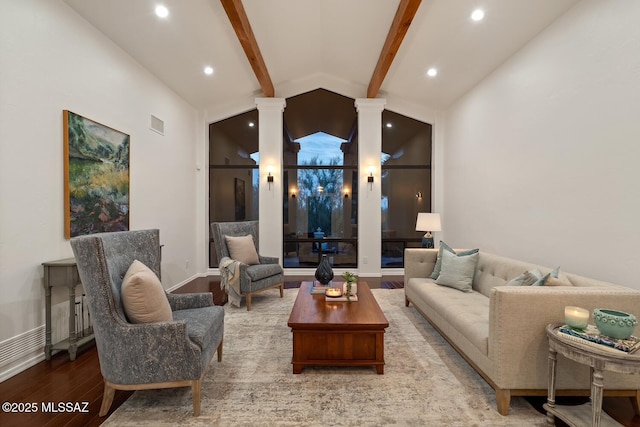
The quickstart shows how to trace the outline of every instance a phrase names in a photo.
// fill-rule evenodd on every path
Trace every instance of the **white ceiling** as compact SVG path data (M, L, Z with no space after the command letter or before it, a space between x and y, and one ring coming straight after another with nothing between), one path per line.
M219 0L64 0L70 7L196 108L229 103L237 99L261 95L260 87ZM435 108L445 108L474 86L579 0L423 0L381 88L382 93ZM400 0L242 0L245 9L275 88L276 96L283 96L279 91L295 82L320 74L357 88L361 92L349 95L366 98L366 90ZM170 11L170 16L163 20L154 15L154 6L162 2ZM469 15L477 7L484 9L487 17L481 22L471 22ZM425 77L426 70L434 65L440 71L436 78ZM208 64L216 70L212 76L206 76L202 70Z

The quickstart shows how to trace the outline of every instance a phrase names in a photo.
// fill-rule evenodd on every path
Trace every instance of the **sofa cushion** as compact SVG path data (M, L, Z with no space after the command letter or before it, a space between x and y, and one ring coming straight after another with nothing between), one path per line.
M250 265L260 264L259 257L257 253L252 235L235 237L233 236L225 236L225 239L230 256L231 259Z
M433 271L430 277L435 280L437 279L440 273L442 264L442 260L443 252L446 251L450 252L454 254L463 255L470 255L478 252L480 249L474 249L457 252L444 242L441 240L439 244L439 249L437 258L435 266Z
M173 320L172 311L164 290L160 281L154 272L141 262L135 259L125 274L121 287L121 295L124 311L128 319L132 323L147 323L167 321Z
M411 279L407 286L414 295L414 304L429 313L434 312L454 329L468 340L484 355L488 355L488 347L490 299L478 292L463 293L451 288L437 285L430 279ZM445 327L441 323L437 327Z
M562 276L558 278L555 278L551 276L547 280L544 285L545 286L574 286L566 279L567 278Z
M472 287L473 279L479 255L478 252L472 254L466 255L461 254L457 255L448 251L443 251L441 270L435 284L454 288L464 292L472 292Z

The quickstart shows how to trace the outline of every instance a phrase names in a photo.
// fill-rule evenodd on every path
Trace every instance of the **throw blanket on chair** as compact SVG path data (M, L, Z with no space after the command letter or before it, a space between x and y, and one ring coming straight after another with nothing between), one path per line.
M241 297L240 284L240 262L224 256L220 262L221 282L221 289L225 290L228 296L230 304L240 308Z

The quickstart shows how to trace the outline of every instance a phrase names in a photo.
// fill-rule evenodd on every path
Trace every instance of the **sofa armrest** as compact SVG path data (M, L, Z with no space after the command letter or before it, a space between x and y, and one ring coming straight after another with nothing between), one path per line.
M414 248L406 248L404 254L404 283L407 284L411 278L417 277L424 278L429 278L433 271L437 260L438 249Z
M607 307L640 315L640 292L629 288L625 289L604 286L587 288L570 286L536 287L498 286L491 290L490 299L488 355L495 369L493 380L502 389L521 388L543 389L547 387L546 375L548 363L548 341L545 330L546 326L551 323L564 323L564 307L570 305L583 307L592 312L594 308ZM523 384L523 378L528 378L538 383ZM530 375L531 372L545 373L542 375ZM590 323L595 323L592 317Z

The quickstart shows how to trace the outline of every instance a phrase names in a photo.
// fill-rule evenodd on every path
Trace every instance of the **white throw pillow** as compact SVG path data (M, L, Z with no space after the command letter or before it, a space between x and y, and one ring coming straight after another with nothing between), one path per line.
M236 237L230 236L225 236L227 246L231 259L250 265L260 264L259 257L257 253L252 235L247 235L245 236Z
M121 297L125 313L131 323L149 323L167 321L172 321L173 317L171 308L163 287L155 273L140 261L136 260L131 264L125 276L121 288Z
M448 251L443 251L442 258L442 264L440 273L435 283L439 285L451 287L464 292L472 292L472 284L476 266L479 256L478 252L467 255L457 255Z

